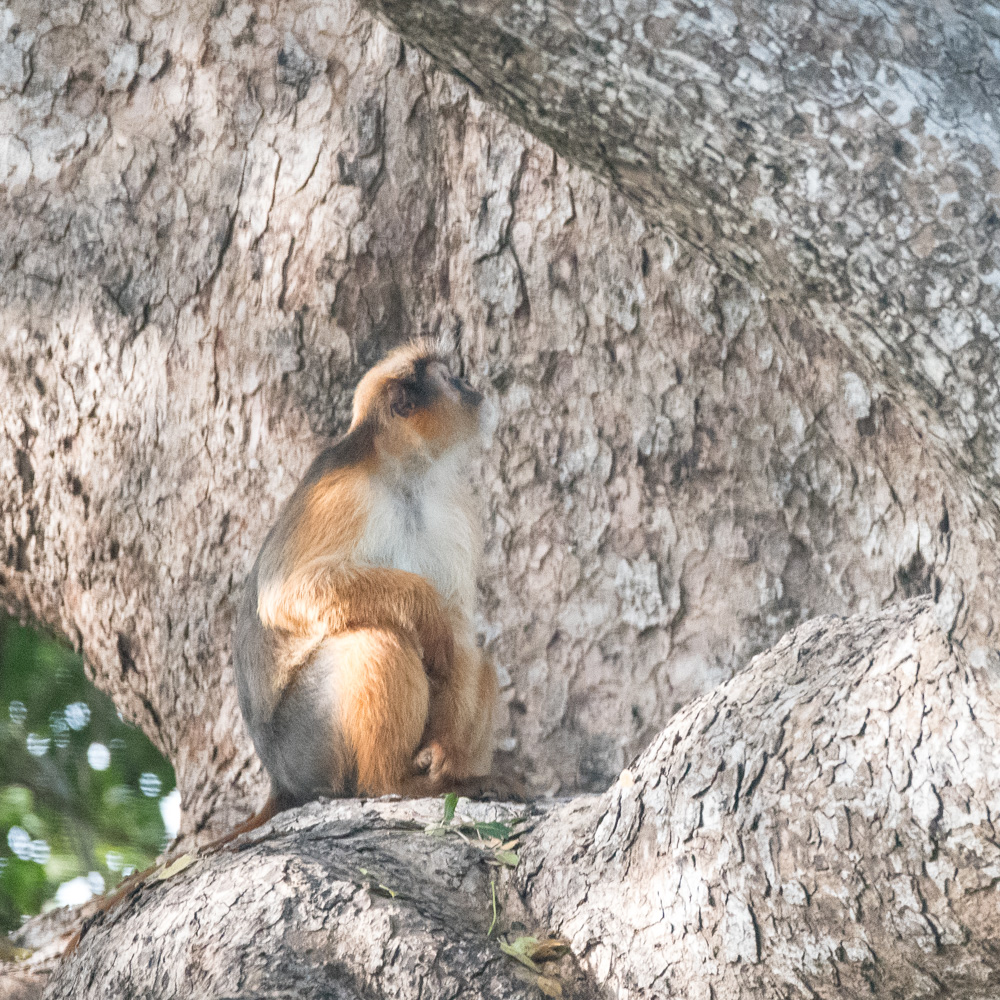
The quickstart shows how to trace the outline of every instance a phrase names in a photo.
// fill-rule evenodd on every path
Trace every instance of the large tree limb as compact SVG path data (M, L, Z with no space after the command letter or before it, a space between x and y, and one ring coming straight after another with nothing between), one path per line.
M916 601L873 615L847 619L819 618L797 629L726 684L685 708L601 801L598 811L574 804L549 814L534 833L544 847L538 871L530 853L518 881L532 911L572 943L605 980L635 996L689 995L743 998L766 996L979 996L996 989L1000 974L995 942L1000 929L1000 853L995 822L1000 806L1000 701L994 676L971 670L960 647L949 642L928 602Z
M845 343L858 364L903 400L921 430L932 433L993 507L1000 478L1000 413L995 373L1000 365L1000 214L996 211L1000 184L1000 20L991 6L957 0L931 5L910 0L793 0L776 4L752 0L518 0L501 4L472 0L363 0L398 31L475 84L484 98L575 162L610 180L647 217Z
M243 838L236 850L222 849L163 882L151 881L120 907L86 930L77 954L60 968L45 996L57 998L219 997L443 997L447 996L527 998L538 995L487 935L493 914L490 875L483 852L454 836L446 839L426 835L423 828L443 818L440 799L413 802L315 804L286 814L258 833ZM479 808L479 818L508 816L509 811Z
M783 290L769 258L752 273L780 305L678 254L615 197L492 114L353 5L122 2L46 10L24 3L0 21L0 340L1 602L74 638L98 681L171 757L183 793L186 842L245 814L261 783L226 674L232 604L268 522L313 452L340 426L357 372L385 347L415 331L442 330L500 403L500 428L481 475L490 514L481 631L509 673L500 725L539 789L604 787L682 702L707 689L810 612L874 607L912 592L934 592L951 631L995 648L995 527L909 425L927 406L887 369L874 379L852 326L841 331L851 353L819 334ZM724 991L802 979L824 994L856 973L854 944L864 939L885 989L967 962L948 981L993 980L979 937L995 931L975 900L994 901L988 823L977 810L997 782L970 782L963 872L985 872L978 896L957 879L935 896L918 861L931 843L947 861L960 841L950 804L925 830L913 788L847 786L852 817L888 796L908 881L898 887L867 852L825 843L832 826L802 809L829 807L840 781L786 803L769 784L781 760L773 720L752 691L733 686L679 717L681 727L734 690L749 708L700 734L672 728L646 763L602 800L582 800L539 822L505 904L536 927L570 934L592 979L654 995L697 970ZM943 733L966 750L969 776L995 753L991 708L976 707L983 734L952 718L930 687L922 658L919 683L907 696L928 700L926 746ZM928 914L943 928L939 953L927 937L899 942L899 956L873 931L876 907L855 880L837 897L826 854L871 878L902 928ZM784 766L807 782L810 763L846 775L831 755L861 746L873 761L910 737L896 720L893 745L879 748L848 732ZM132 921L191 877L217 887L209 859L108 922L104 956L122 948ZM941 667L960 704L977 700L978 674L959 692L966 661L920 616L918 647L948 650ZM987 403L991 389L965 377L981 337L957 351L940 400L950 415L960 386ZM736 202L763 212L778 182L751 164ZM849 668L837 665L790 690L821 699L848 690ZM952 213L981 196L953 199L954 178L929 157L925 166ZM797 895L754 838L763 829L807 895ZM255 888L222 919L250 919L268 896ZM670 156L705 157L704 134L693 126L683 140ZM350 851L313 886L349 885ZM919 370L934 342L915 334L904 373ZM926 191L889 157L874 177L904 178L903 192ZM744 905L758 923L761 961L745 948ZM79 954L100 980L98 925ZM942 293L926 307L930 323L964 300ZM193 930L172 954L201 968ZM483 884L478 860L468 861L470 912ZM477 963L480 923L458 945ZM309 849L290 829L282 849L293 859ZM306 899L295 914L346 913ZM910 754L926 774L944 766L923 758L923 741ZM968 453L964 424L943 452ZM705 791L680 778L688 763L704 776ZM802 709L804 733L833 732ZM418 921L410 925L424 944L442 940ZM861 199L844 206L845 215L881 208ZM951 945L953 928L969 928L966 948ZM856 937L832 930L849 911ZM992 476L988 446L975 482ZM748 798L764 749L772 755ZM995 371L988 346L976 371ZM602 876L625 886L626 907ZM743 751L729 728L748 727ZM862 670L856 691L874 702ZM355 847L365 830L350 813Z
M998 565L994 526L878 385L816 330L675 248L604 187L486 108L354 4L320 5L304 0L227 5L126 0L48 10L16 2L0 27L0 325L0 603L53 628L82 647L91 675L170 757L183 797L183 834L207 838L250 813L264 785L240 719L228 664L233 606L268 524L311 458L343 424L359 371L401 336L442 331L498 405L499 430L477 476L486 502L487 553L479 627L505 679L498 732L538 791L603 790L680 705L709 689L798 622L819 612L851 613L922 592L939 593L957 634L993 655Z
M1000 853L993 822L1000 809L1000 704L993 680L969 667L960 648L950 644L928 602L916 600L873 616L817 619L801 627L719 689L686 707L605 795L585 797L544 810L523 838L520 864L499 890L502 932L518 920L537 933L555 932L567 937L581 966L565 965L577 991L603 988L628 997L711 996L723 1000L757 997L984 996L1000 981L995 941L1000 929ZM489 856L455 838L427 836L422 827L440 817L440 802L318 804L282 816L231 852L207 857L164 884L153 884L87 932L77 954L58 971L49 997L233 996L501 997L529 995L487 934L492 919Z
M706 687L812 607L850 608L960 579L959 600L982 635L991 635L995 571L972 505L941 476L905 423L878 401L876 384L854 375L845 409L842 356L802 326L783 326L752 296L675 257L607 194L494 120L354 10L318 28L316 6L292 3L209 15L201 5L150 14L150 4L63 12L60 25L23 10L3 50L25 73L2 107L10 125L4 181L0 462L5 473L3 601L78 638L100 683L158 740L178 769L188 838L245 811L259 781L224 672L233 597L276 504L343 412L353 376L383 346L415 330L467 326L462 348L471 366L495 383L503 421L483 479L492 511L485 630L514 676L505 693L513 732L545 786L602 784L685 697ZM635 853L671 827L657 798L688 753L711 773L723 750L692 735L680 751L632 775L643 790L641 836L604 858L596 832L632 800L621 784L599 806L585 800L546 820L526 847L521 890L536 926L569 934L595 980L643 983L659 975L684 981L700 952L713 956L741 900L760 923L762 953L781 960L742 963L748 983L806 961L769 938L771 907L788 904L794 889L764 890L740 873L729 906L701 893L702 926L668 957L630 966L623 941L633 933L639 954L668 933L645 889L662 881ZM678 805L714 803L726 844L743 843L750 805L728 818L721 805L738 760L700 797L678 789ZM711 850L710 827L668 840L654 864L676 876L688 842ZM640 909L622 908L598 877L636 872ZM800 915L823 929L830 889L804 883L813 894ZM873 936L882 982L894 983L923 953L898 967ZM840 970L832 933L822 940L834 957L810 974L822 984ZM582 868L570 868L567 829L579 829ZM70 81L62 71L74 53L90 60ZM704 885L717 886L731 869L707 867ZM993 751L970 740L970 761Z

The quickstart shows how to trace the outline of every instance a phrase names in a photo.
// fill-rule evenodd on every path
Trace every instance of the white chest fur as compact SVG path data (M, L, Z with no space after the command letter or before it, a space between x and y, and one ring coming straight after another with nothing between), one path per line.
M357 557L359 562L413 572L431 580L443 598L461 608L471 620L474 608L476 579L481 542L479 524L468 483L468 457L464 452L440 459L423 472L390 470L372 480L366 530L358 542Z

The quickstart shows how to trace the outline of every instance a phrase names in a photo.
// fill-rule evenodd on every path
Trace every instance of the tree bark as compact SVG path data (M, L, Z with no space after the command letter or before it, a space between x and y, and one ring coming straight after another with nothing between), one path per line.
M995 647L995 528L880 383L868 379L817 327L679 252L610 193L499 118L351 5L257 4L215 9L123 2L115 7L12 8L4 15L2 197L0 204L0 446L3 604L60 632L82 649L92 676L171 758L183 797L185 837L207 837L247 814L262 793L262 777L239 718L228 661L231 620L240 585L269 522L314 453L345 423L352 383L367 364L399 339L424 330L442 333L499 406L498 434L478 473L488 513L481 632L505 682L498 736L536 791L604 788L686 700L709 689L795 624L821 611L850 612L930 591L977 663Z
M513 870L495 866L493 850L424 830L441 820L440 801L319 803L281 815L272 824L164 881L153 881L87 930L76 954L55 973L48 998L235 997L538 997L531 976L500 952L498 937L562 935L574 955L541 970L578 996L758 998L904 996L984 997L995 993L1000 972L994 941L1000 930L1000 855L992 820L1000 806L996 774L1000 713L993 679L972 667L942 630L929 601L919 600L867 617L817 619L797 629L736 677L677 713L654 743L605 794L534 808ZM517 807L468 805L471 819L508 819ZM499 915L493 933L492 881L499 883Z
M748 0L522 0L501 4L471 0L363 0L405 37L469 80L489 101L572 161L607 179L647 218L842 342L865 376L883 382L978 495L996 523L1000 418L995 380L982 374L997 371L1000 306L1000 219L995 208L1000 186L1000 18L991 6L958 0L932 5L910 0L796 0L778 5Z
M942 436L929 438L921 386L906 381L930 348L917 335L901 375L874 369L846 318L844 339L831 338L822 286L818 319L769 277L756 287L679 248L618 196L506 121L350 2L205 4L133 0L45 9L23 2L0 13L0 509L4 545L0 601L66 636L83 651L90 674L168 755L178 776L187 848L223 830L259 802L264 780L240 722L229 663L229 634L242 580L272 518L315 452L346 423L354 380L385 349L416 332L438 332L498 404L498 432L477 473L486 510L487 546L479 630L504 679L497 739L537 793L603 789L689 703L816 612L868 612L913 594L931 594L958 663L981 667L996 659L996 519L980 493L989 465L954 476L969 447L949 422L965 370L992 371L992 348L955 350L955 380L941 389ZM658 878L635 882L599 851L602 817L627 809L624 786L545 815L530 836L505 904L539 929L569 934L595 987L619 983L660 996L669 977L699 988L690 971L702 955L720 990L781 975L822 984L869 973L890 990L918 965L937 976L945 961L908 936L895 953L872 931L873 972L840 932L803 938L799 926L834 927L836 868L802 864L803 896L715 860L705 831L654 854L658 793L639 769L644 834L617 854L636 876L698 864L708 872L689 947L654 950L669 926L647 923ZM757 923L762 961L722 967L731 941L746 941L743 904ZM796 844L807 821L826 847L832 826L775 795ZM504 990L509 979L485 958L477 924L456 947ZM933 915L964 886L960 879L942 892L885 904ZM977 193L954 200L952 181L927 160L929 182L945 204L976 207ZM597 871L638 894L638 909L610 900ZM848 879L855 919L870 928L872 900ZM700 131L677 132L678 154L703 156ZM580 823L583 869L575 882L568 829ZM969 977L994 974L975 944L967 945ZM742 805L724 828L749 853ZM286 904L310 921L328 905L320 897ZM707 736L735 747L736 714ZM954 918L976 942L990 918ZM872 892L922 887L919 871L905 885L887 877ZM208 879L222 855L177 876ZM662 766L663 781L685 766L674 752ZM938 843L933 824L907 855ZM428 949L441 927L415 923ZM366 813L336 806L350 829ZM871 760L891 760L891 747L866 747ZM982 412L982 441L989 443L994 413ZM719 789L741 772L727 757ZM346 955L350 983L369 983ZM625 934L636 933L636 964L630 964ZM969 735L969 760L988 758ZM480 901L481 872L467 892Z
M918 599L867 617L816 619L795 630L724 685L678 712L659 737L592 810L578 802L549 813L534 834L545 858L536 873L529 852L517 880L531 913L568 939L601 981L632 996L799 997L977 997L995 994L1000 970L996 950L1000 853L993 824L998 803L997 760L1000 715L995 674L971 668L960 646L949 642L929 601Z

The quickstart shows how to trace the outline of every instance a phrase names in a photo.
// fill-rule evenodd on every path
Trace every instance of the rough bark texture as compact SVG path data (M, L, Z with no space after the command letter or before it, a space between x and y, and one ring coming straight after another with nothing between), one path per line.
M960 645L950 643L928 601L916 600L870 616L816 619L798 628L727 683L683 709L594 809L581 801L550 812L533 833L540 848L525 854L517 882L535 919L567 938L599 980L630 997L970 997L994 997L999 987L1000 853L994 824L1000 802L1000 708L995 673L972 669Z
M875 615L815 620L797 629L730 681L685 708L607 793L538 809L522 839L519 866L500 881L498 934L557 933L569 939L574 953L557 971L571 996L762 998L767 997L990 997L1000 986L1000 852L992 819L1000 808L1000 706L993 678L971 667L960 647L949 642L929 601L917 600ZM77 954L56 972L48 998L240 997L515 997L540 995L487 935L492 919L489 854L456 838L428 836L422 828L440 818L440 802L316 804L284 815L228 852L209 856L165 882L154 882L86 931ZM481 819L505 814L504 807L469 807Z
M864 377L881 380L968 481L995 522L1000 478L1000 418L995 377L1000 361L1000 219L995 206L1000 189L1000 14L994 5L967 0L928 4L914 0L796 0L775 4L752 0L521 0L503 4L460 0L364 0L403 34L476 84L489 100L573 161L607 178L642 211L727 270L807 316L845 345Z
M77 955L58 972L45 995L49 998L125 998L291 997L299 998L438 997L538 997L538 991L522 977L487 934L492 918L491 872L483 852L454 836L444 839L426 835L423 829L443 816L440 800L392 804L347 802L315 804L284 815L263 832L246 838L241 849L210 856L170 879L150 885L85 933Z
M274 513L315 451L344 424L355 377L388 346L417 331L440 331L498 403L500 426L480 471L489 539L480 628L505 680L498 736L538 792L605 788L676 710L811 614L871 609L903 596L930 591L976 663L996 641L994 524L912 423L920 418L809 319L746 288L652 232L622 200L498 117L350 3L160 4L157 0L61 6L23 1L0 14L0 519L5 547L0 593L7 607L49 625L83 648L92 676L172 759L183 798L185 836L206 835L248 812L264 785L238 716L227 651L241 581ZM677 149L701 143L695 130L678 136Z

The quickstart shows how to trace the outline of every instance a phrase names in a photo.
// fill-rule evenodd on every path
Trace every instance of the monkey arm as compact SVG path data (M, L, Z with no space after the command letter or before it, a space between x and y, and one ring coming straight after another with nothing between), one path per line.
M297 632L321 630L330 634L366 627L391 627L407 635L420 650L425 669L432 681L444 681L451 675L454 661L454 636L445 606L433 585L423 577L409 572L383 567L347 567L323 561L297 572L280 587L261 587L257 611L264 626Z

